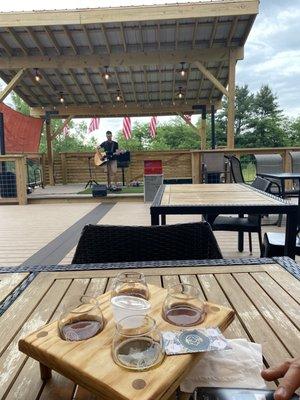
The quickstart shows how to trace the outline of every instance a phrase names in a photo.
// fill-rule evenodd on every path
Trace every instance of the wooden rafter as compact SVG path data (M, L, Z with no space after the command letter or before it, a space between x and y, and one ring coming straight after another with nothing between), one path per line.
M224 62L221 62L217 70L216 77L218 80L219 78L219 77L223 68L224 64ZM212 97L215 90L215 87L212 83L212 88L208 97L211 102L212 98Z
M102 82L103 84L107 94L109 98L112 105L114 105L114 101L112 97L111 93L108 89L107 83L105 79L100 72L100 76L102 80Z
M64 81L62 76L61 75L60 71L56 70L54 70L55 74L59 80L61 84L64 89L65 93L65 95L70 95L75 105L77 102L75 96L71 91L69 87L68 87Z
M212 25L212 30L209 41L209 47L211 48L213 44L215 37L218 25L219 18L217 16L214 20L213 27Z
M186 123L193 128L193 129L197 134L199 133L199 129L189 120L186 118L185 118L184 114L183 114L179 112L178 114L185 122Z
M68 72L70 73L70 74L72 78L78 89L84 98L86 103L89 104L90 104L90 103L85 92L83 91L82 87L78 81L78 80L74 72L73 72L70 68Z
M26 70L24 69L20 69L15 75L6 86L0 93L0 103L6 98L15 87L22 78Z
M62 54L61 49L54 35L54 34L51 29L47 26L44 27L44 28L47 35L49 39L59 55L61 55Z
M105 28L103 24L99 25L101 26L101 30L104 37L106 49L107 49L107 53L110 54L111 52L111 50L109 42ZM112 65L110 64L104 64L107 65Z
M23 41L15 31L13 28L7 28L7 30L14 39L15 41L19 46L25 55L28 55L28 51L26 46Z
M167 19L171 20L197 18L211 18L221 16L229 16L254 14L258 13L259 4L258 0L244 0L238 1L227 0L223 1L211 2L187 3L181 4L179 8L177 4L171 4L147 6L133 6L118 8L112 8L110 7L104 8L73 10L32 11L26 12L0 13L0 26L7 27L65 25L75 25L100 23L116 23L130 21L158 21Z
M134 98L137 105L138 103L138 101L135 87L135 83L133 77L133 75L131 67L129 67L129 74L131 83L134 96Z
M228 92L226 89L217 79L201 62L197 61L194 63L204 76L211 81L217 89L219 89L222 93L228 97Z
M191 65L189 65L187 73L187 77L185 90L184 101L186 101L187 100L188 88L189 83L191 74Z
M235 18L234 16L230 29L229 34L228 34L226 46L229 47L236 31L237 26L239 18L237 15Z
M102 102L100 97L97 91L96 90L94 85L92 81L91 80L90 74L89 73L87 69L84 69L84 72L87 79L94 93L94 94L98 100L99 104L103 103Z
M143 34L141 22L139 22L139 26L140 42L141 49L142 53L144 51L144 47Z
M47 92L42 85L42 82L37 83L34 78L34 77L30 71L29 76L29 77L32 83L41 93L48 101L50 105L53 104L53 101Z
M64 26L63 27L64 33L65 33L70 43L74 53L76 56L78 53L78 51L77 46L68 27Z
M173 70L173 74L172 87L172 104L174 104L175 98L175 91L176 75L176 69L174 66Z
M162 102L162 85L161 72L161 68L162 67L158 66L158 70L159 84L159 100L161 104Z
M0 35L0 44L8 55L11 56L12 56L13 53L11 48L10 47L2 37Z
M43 46L40 41L33 29L34 28L28 27L26 29L30 36L42 55L45 55L45 52Z
M160 50L161 48L160 32L160 22L159 24L158 22L156 31L157 33L157 49Z
M192 49L196 48L195 47L197 33L198 25L198 20L196 20L194 24L194 27L192 39Z
M178 46L179 29L179 21L176 21L175 36L174 47L175 45L175 50L177 50Z
M121 37L125 53L126 51L127 53L127 47L125 34L124 29L124 27L122 23L120 23L120 29Z
M243 45L246 41L253 25L256 17L256 15L252 16L249 16L249 20L247 24L247 26L243 35L241 39L240 40L240 44Z
M113 73L114 72L118 87L121 97L123 103L126 104L125 94L124 94L120 80L117 72L116 69L113 69Z
M107 66L115 67L120 66L125 67L132 66L155 65L173 65L182 62L186 62L191 63L195 61L199 61L203 62L228 60L231 48L213 48L209 49L191 49L171 51L131 52L123 52L100 56L98 55L76 55L40 56L8 56L0 58L0 69L29 68L60 68L86 68L88 67L99 68ZM243 48L234 48L237 59L242 59L244 56Z
M94 48L92 44L88 30L86 26L84 24L82 27L87 39L88 45L90 50L93 55L94 52Z
M148 78L147 73L146 66L143 66L144 79L145 87L148 101L150 104L150 99L148 85Z

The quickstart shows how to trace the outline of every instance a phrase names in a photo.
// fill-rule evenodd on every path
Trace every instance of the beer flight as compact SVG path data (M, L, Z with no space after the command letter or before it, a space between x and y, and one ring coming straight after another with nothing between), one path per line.
M130 370L146 370L157 366L163 361L165 353L163 346L162 335L158 328L155 320L149 314L151 310L151 301L149 289L142 273L136 272L121 272L115 277L112 288L110 301L116 326L112 344L112 356L115 363ZM204 302L200 298L200 290L195 286L181 283L168 288L167 294L162 306L162 318L170 324L181 327L192 327L204 321L206 314ZM58 322L60 337L67 341L79 341L88 339L100 333L105 327L105 321L97 298L82 295L79 305L71 310L65 310Z

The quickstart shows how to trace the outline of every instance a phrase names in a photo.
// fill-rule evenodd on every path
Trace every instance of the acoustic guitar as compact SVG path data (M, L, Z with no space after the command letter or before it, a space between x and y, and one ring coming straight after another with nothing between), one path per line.
M107 157L105 152L101 152L97 149L95 154L94 157L94 162L95 166L100 166L104 165L107 161Z

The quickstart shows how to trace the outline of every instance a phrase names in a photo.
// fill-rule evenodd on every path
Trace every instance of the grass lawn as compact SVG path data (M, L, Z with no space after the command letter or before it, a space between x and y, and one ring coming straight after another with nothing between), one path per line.
M121 194L138 193L143 193L144 189L143 185L138 187L126 187L122 188L122 191L110 192L107 193L116 194ZM90 194L92 193L91 188L88 188L82 191L78 192L78 194Z

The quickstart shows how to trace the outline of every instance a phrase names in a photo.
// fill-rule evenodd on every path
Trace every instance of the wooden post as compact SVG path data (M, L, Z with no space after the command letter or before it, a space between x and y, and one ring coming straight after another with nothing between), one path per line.
M234 133L235 111L235 74L236 60L234 52L230 52L229 65L228 89L228 108L227 131L227 148L232 149L234 148Z
M48 163L49 179L49 184L50 186L54 186L55 185L54 178L54 172L53 153L52 145L51 130L51 120L48 116L45 121L46 121L46 130L47 150Z
M65 153L61 153L61 161L62 177L62 184L65 185L67 184L67 168L66 159L66 155Z
M27 204L27 184L26 163L26 158L25 156L23 157L19 157L15 159L15 170L16 176L17 196L19 205L23 205Z
M200 154L197 152L191 152L191 157L192 175L192 182L193 184L197 184L200 183Z
M206 148L206 106L204 105L202 106L201 123L200 127L201 145L201 150L205 150Z
M283 159L283 164L284 172L290 172L291 170L291 161L289 153L289 150L284 150L283 155L282 153ZM291 190L293 186L293 184L292 180L286 180L285 183L285 189L287 190Z
M45 187L46 183L46 154L44 153L43 152L41 156L42 170L42 178L43 184Z

